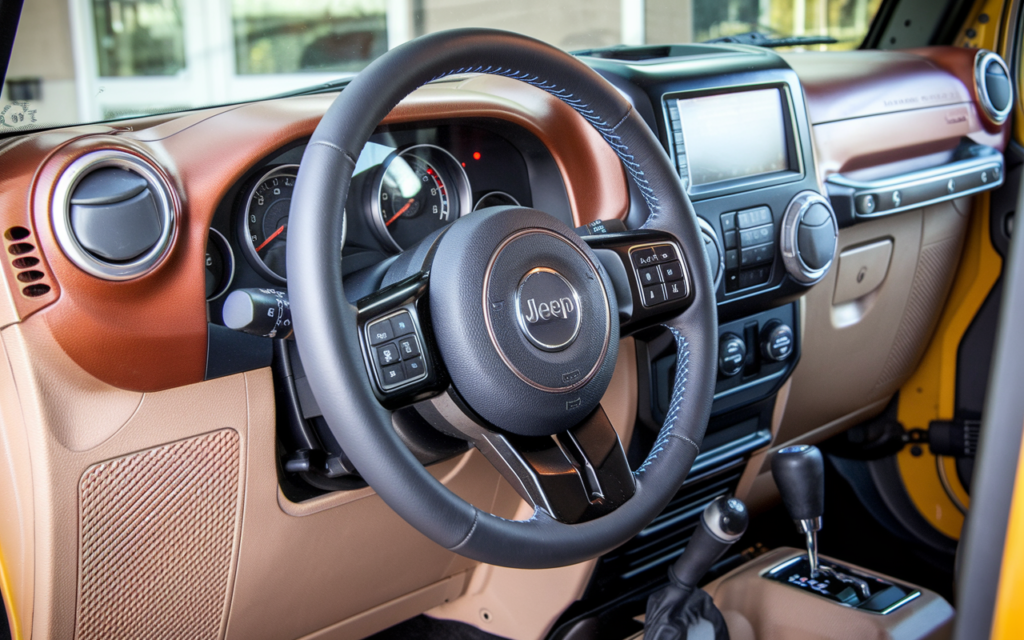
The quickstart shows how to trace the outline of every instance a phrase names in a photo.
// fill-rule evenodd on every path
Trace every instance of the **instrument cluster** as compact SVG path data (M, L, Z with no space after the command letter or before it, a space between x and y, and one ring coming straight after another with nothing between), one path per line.
M346 257L360 256L344 267L347 273L372 261L378 262L407 249L435 231L476 210L496 206L533 206L529 165L520 147L486 126L445 125L430 127L393 128L376 133L364 148L355 167L346 211L347 217ZM251 272L260 281L274 285L287 285L286 254L290 205L304 147L301 143L270 159L237 186L229 222L220 229L215 218L207 258L207 297L212 301L234 286L253 286L253 277L245 284L224 281L238 272ZM236 268L233 253L241 255Z

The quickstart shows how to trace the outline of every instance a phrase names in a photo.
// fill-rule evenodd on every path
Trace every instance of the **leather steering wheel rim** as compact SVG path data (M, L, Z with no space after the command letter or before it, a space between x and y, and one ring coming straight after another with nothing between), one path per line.
M511 567L540 568L570 565L605 553L633 537L663 510L683 483L699 450L710 414L716 374L717 324L715 296L697 217L661 145L631 104L594 71L568 54L536 40L499 30L466 29L436 33L409 42L376 59L343 90L318 125L303 155L290 210L287 260L290 299L297 343L312 390L332 432L364 479L403 519L442 547L479 561ZM480 510L458 497L427 472L393 431L391 413L377 402L366 370L358 336L356 310L344 297L341 254L345 230L344 208L356 159L379 123L399 101L426 82L461 73L489 73L520 80L560 98L588 120L618 154L651 210L645 227L673 234L686 257L695 291L692 305L666 325L676 338L679 359L670 408L650 455L634 473L636 493L613 512L579 524L560 523L539 508L528 521L510 521Z

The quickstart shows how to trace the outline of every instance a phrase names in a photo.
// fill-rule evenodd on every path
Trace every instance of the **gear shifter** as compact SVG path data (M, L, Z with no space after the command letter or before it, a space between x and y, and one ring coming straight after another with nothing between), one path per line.
M780 491L784 505L800 532L805 535L811 572L815 575L819 569L817 546L817 532L822 528L822 515L824 508L824 463L820 451L815 447L808 445L798 445L780 449L772 459L771 466L773 477Z
M696 586L710 568L745 532L749 521L748 510L742 501L733 497L719 496L705 508L701 519L683 554L669 570L669 584L648 599L645 625L645 637L654 640L675 640L679 638L696 637L722 639L729 637L723 617L714 604L710 596ZM688 629L701 627L701 632L690 635ZM706 635L709 628L714 632L710 635Z
M745 533L749 520L749 515L744 503L736 497L720 496L710 503L703 512L700 524L689 541L683 554L670 569L677 583L694 588L710 568L725 552L729 547Z

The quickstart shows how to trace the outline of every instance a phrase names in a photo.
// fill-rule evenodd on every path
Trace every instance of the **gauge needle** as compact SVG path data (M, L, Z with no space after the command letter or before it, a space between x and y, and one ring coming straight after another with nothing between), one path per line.
M386 222L386 226L390 226L396 219L406 212L415 201L415 199L410 199L393 217Z
M280 227L264 240L265 241L254 250L258 253L279 235L284 231L286 225L283 225Z

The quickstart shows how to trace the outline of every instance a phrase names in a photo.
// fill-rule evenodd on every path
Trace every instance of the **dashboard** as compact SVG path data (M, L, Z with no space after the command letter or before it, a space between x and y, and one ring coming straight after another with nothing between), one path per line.
M484 121L476 124L390 127L375 134L359 156L346 209L348 225L342 265L345 275L382 263L459 218L481 208L498 206L533 207L535 189L564 223L573 224L565 194L542 180L531 181L531 176L554 169L552 159L537 139L504 123ZM235 288L287 286L285 259L288 210L305 142L298 142L260 161L228 193L214 215L206 255L206 293L212 321L219 321L224 295Z
M76 513L81 478L86 467L227 428L241 437L237 515L237 561L228 637L303 636L416 592L418 612L460 596L471 562L437 548L406 525L365 487L325 429L293 342L234 331L224 325L225 302L240 290L264 290L282 301L289 286L284 257L289 199L305 146L334 94L271 100L117 123L43 132L0 141L0 200L10 304L0 306L5 346L23 403L40 405L4 418L25 421L37 449L12 456L24 477L42 478L55 506L23 499L57 523L56 513ZM764 456L775 446L818 438L880 412L910 374L933 326L961 256L973 195L1003 185L1007 123L988 112L974 71L979 57L970 49L783 55L751 47L686 45L593 51L583 58L633 104L670 156L701 224L718 302L720 365L708 434L686 485L642 537L596 561L590 586L564 590L597 607L659 572L687 540L706 501L730 491L756 506ZM645 221L648 209L603 138L570 107L541 90L506 78L470 75L433 83L409 95L378 128L359 161L349 200L342 269L352 301L380 288L404 249L487 206L539 208L578 230L592 245ZM625 340L609 411L634 463L649 451L665 413L676 374L675 343L662 329L647 329ZM415 416L398 411L394 424L416 455L456 490L510 519L521 501L484 461L462 455L466 443L422 434ZM130 255L72 224L72 215L116 220L121 202L149 201L156 220L151 244L136 242ZM55 557L75 557L78 519L62 523L52 540L35 538L29 516L24 537ZM49 563L46 588L71 603L77 582L75 563ZM75 189L92 174L91 188L109 188L105 170L129 170L139 178L98 199ZM666 295L671 282L661 264L643 264L644 286ZM54 614L55 635L73 636L74 615ZM355 587L336 598L336 575L352 576ZM381 566L404 568L380 582ZM69 234L92 254L70 250Z

